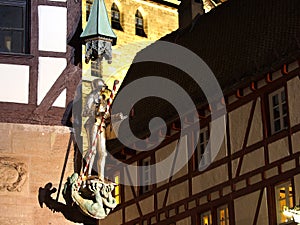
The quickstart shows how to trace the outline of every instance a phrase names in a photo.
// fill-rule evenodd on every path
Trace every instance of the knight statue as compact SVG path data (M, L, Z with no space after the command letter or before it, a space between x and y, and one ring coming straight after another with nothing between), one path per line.
M106 149L106 142L105 129L107 120L110 116L109 112L106 110L107 106L106 98L104 93L107 91L107 87L101 78L92 80L92 89L91 93L87 97L85 106L83 109L83 117L88 117L88 118L84 125L86 132L88 143L88 150L85 158L88 164L88 169L84 175L87 176L91 176L96 153L98 153L97 166L97 172L100 180L104 180L104 172L105 162L107 154ZM95 149L97 151L93 151L90 160L87 160L89 156L89 151Z

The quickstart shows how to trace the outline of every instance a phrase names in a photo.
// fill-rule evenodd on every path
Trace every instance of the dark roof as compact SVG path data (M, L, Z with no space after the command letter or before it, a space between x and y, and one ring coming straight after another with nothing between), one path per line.
M150 1L165 5L170 7L177 8L178 8L178 5L171 2L170 2L163 0L150 0Z
M263 74L277 70L285 63L291 62L297 59L300 55L300 0L229 0L203 16L198 15L191 24L187 28L173 32L162 38L162 40L172 42L188 48L202 58L212 70L225 94L242 85L256 79ZM122 84L121 89L136 79L152 75L161 76L173 80L186 90L193 99L196 104L200 105L205 102L202 92L198 86L184 73L180 70L163 64L151 62L132 64ZM131 121L132 128L139 137L147 134L149 120L155 116L161 115L168 123L176 117L176 113L173 107L160 100L148 98L139 102L134 106L135 116ZM152 44L147 48L153 48ZM135 57L138 58L140 54Z

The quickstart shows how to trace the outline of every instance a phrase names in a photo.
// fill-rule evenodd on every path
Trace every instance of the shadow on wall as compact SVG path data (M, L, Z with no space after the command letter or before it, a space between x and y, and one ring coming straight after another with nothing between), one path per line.
M85 225L95 225L97 224L97 220L89 217L82 214L79 207L75 204L64 204L59 202L50 196L57 191L56 188L52 187L52 183L47 183L44 188L40 187L39 190L38 200L41 208L43 208L44 205L50 209L53 213L58 212L62 213L67 220L77 223L82 223Z
M77 93L81 93L81 84L79 84L75 96L74 101L71 101L68 105L61 121L62 125L70 127L70 137L66 153L63 167L58 191L49 181L44 187L40 187L39 190L38 199L40 207L43 208L44 205L52 211L53 213L58 212L63 214L66 219L75 223L80 223L86 225L97 225L97 220L93 218L87 216L83 214L77 204L73 203L69 196L66 200L66 204L62 203L58 201L58 195L56 199L51 197L52 194L56 192L60 193L67 163L72 144L73 142L74 152L74 156L73 160L74 164L74 172L80 173L80 171L82 164L82 156L79 147L82 143L79 137L75 138L73 126L74 125L77 127L81 127L81 118L72 118L72 110L77 107L81 107L81 95ZM76 132L80 134L80 131ZM77 109L80 111L82 109Z

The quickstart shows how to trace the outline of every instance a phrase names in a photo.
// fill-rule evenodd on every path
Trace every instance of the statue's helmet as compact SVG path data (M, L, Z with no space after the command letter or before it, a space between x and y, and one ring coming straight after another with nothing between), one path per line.
M107 87L107 86L101 78L96 78L98 79L94 79L91 84L92 85L92 89L93 91L102 89L103 87Z

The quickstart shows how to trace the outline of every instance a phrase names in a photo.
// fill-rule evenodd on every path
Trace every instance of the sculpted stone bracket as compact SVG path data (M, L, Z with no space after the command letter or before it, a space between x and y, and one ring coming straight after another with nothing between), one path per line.
M20 192L26 180L27 176L27 167L24 163L20 162L16 159L8 157L0 157L0 191L6 190L10 192L14 192L16 191Z
M114 189L114 184L109 182L102 181L95 178L90 180L84 181L84 184L78 189L78 175L79 174L75 173L69 177L67 182L65 185L63 193L67 203L70 199L78 205L84 214L96 219L104 219L117 205L115 198L112 196L112 192Z
M90 40L86 42L86 47L85 62L87 63L91 60L93 61L97 59L98 57L102 62L103 58L107 60L109 64L112 63L112 44L110 41L100 40L102 39L98 39L94 40Z

